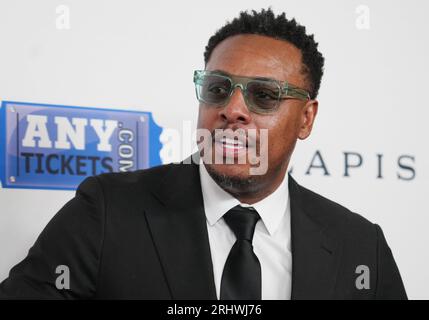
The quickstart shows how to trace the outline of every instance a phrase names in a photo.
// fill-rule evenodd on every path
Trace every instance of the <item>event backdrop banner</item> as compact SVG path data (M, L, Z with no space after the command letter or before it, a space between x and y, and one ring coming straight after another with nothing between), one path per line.
M84 177L109 172L123 172L147 168L162 163L159 154L162 145L159 140L162 129L156 125L150 112L141 112L90 108L3 101L0 111L1 144L0 175L3 186L7 188L75 189Z

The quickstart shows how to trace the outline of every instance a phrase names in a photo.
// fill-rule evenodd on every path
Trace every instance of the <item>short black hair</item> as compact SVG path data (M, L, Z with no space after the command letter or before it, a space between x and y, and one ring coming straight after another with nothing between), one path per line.
M324 59L323 55L317 50L318 44L314 39L314 35L307 35L305 27L297 23L295 19L288 20L284 12L280 15L275 15L270 7L267 10L263 9L259 12L252 10L251 13L244 11L240 12L239 17L234 19L230 22L228 22L222 27L212 36L211 36L205 49L204 56L205 64L207 65L213 50L220 42L229 37L241 34L256 34L288 41L302 51L303 72L308 77L310 88L310 94L312 98L317 97L323 73Z

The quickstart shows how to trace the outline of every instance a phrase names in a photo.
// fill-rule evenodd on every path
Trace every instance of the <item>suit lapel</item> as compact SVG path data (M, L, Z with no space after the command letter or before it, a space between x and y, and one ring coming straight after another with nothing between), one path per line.
M181 164L172 166L162 182L153 194L157 199L145 213L154 243L160 259L167 282L173 299L216 299L216 295L208 235L199 175L198 166L194 164Z
M324 212L315 212L310 207L307 199L303 198L303 191L299 185L289 176L289 188L291 205L292 261L292 299L332 299L335 286L335 282L339 264L339 258L341 249L340 242L329 234L327 230L324 226L317 223L311 216L321 214Z

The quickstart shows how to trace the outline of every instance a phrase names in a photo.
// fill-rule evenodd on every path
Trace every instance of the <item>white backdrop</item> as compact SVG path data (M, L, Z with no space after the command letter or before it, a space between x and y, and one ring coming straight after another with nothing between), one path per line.
M196 124L197 107L192 80L192 70L203 68L203 50L210 35L241 10L271 6L277 12L285 11L288 17L294 17L314 34L326 59L325 73L319 96L319 111L312 137L298 144L293 159L293 175L302 184L344 205L382 227L400 269L409 297L413 299L428 299L429 273L429 213L426 199L429 190L428 105L426 98L429 48L427 37L429 2L418 0L398 1L386 0L370 1L318 0L278 1L162 1L150 2L125 0L117 1L95 0L34 1L0 0L0 99L16 101L118 109L151 111L159 126L181 130L184 120ZM10 268L22 259L45 225L62 205L73 197L74 191L60 191L12 189L0 188L0 281L6 277ZM349 170L349 176L345 178L345 152L359 153L363 165ZM69 29L57 29L58 15L65 7L69 13ZM312 159L318 150L330 175L324 175L324 170L313 168L306 174L310 164L320 165L320 157ZM377 178L381 158L382 178ZM414 171L398 166L398 158L402 166L412 167ZM357 156L350 156L350 163L357 161Z

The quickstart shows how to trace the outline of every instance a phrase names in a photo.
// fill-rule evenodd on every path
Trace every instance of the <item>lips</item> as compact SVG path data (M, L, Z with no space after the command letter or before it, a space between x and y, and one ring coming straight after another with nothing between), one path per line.
M221 130L220 132L216 132L214 138L214 142L222 145L226 148L231 149L243 149L256 146L256 142L254 140L251 136L247 136L245 131L239 129L239 132L230 130Z
M223 147L227 149L231 149L235 150L238 149L238 150L242 149L247 148L247 142L245 142L237 140L224 137L223 136L219 142L223 144Z

